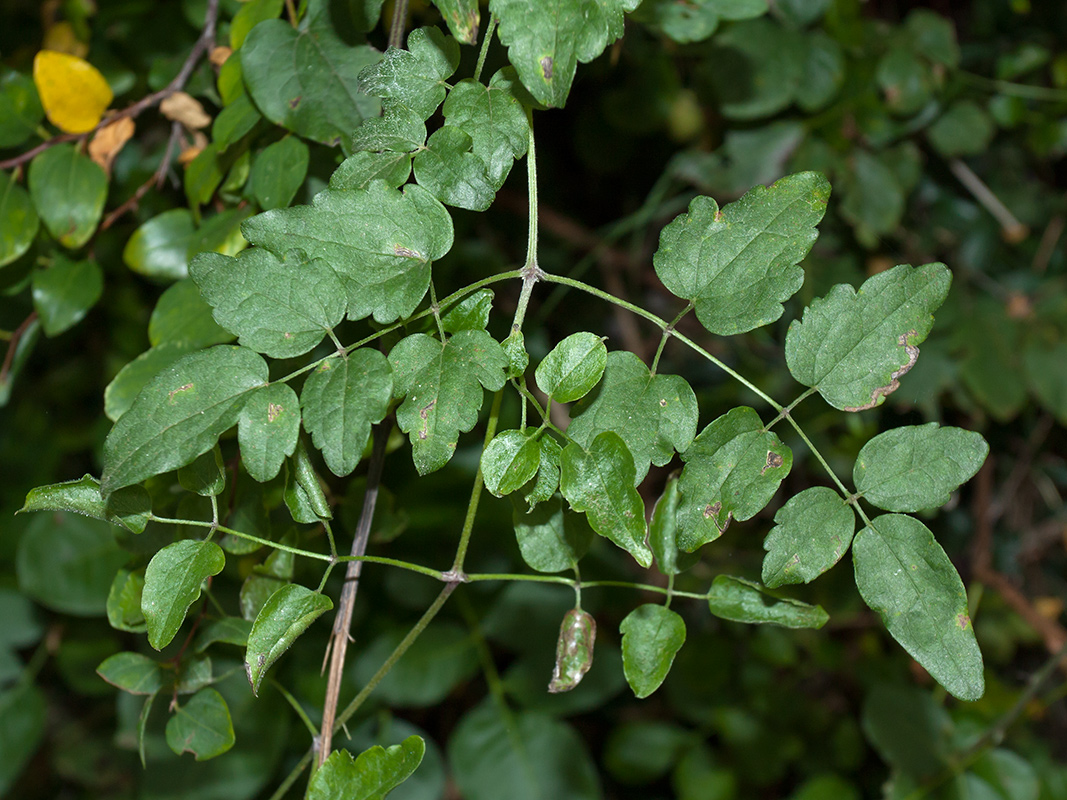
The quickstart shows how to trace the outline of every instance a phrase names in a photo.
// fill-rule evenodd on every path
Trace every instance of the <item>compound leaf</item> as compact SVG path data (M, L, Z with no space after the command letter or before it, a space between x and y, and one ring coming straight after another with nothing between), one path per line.
M601 431L612 430L620 436L633 456L635 486L647 474L650 463L661 466L669 462L675 451L683 452L690 446L696 433L698 414L697 401L692 389L682 377L671 375L654 375L636 355L628 351L614 351L609 353L602 383L596 390L582 399L572 410L572 422L566 433L574 441L586 447Z
M256 481L263 482L273 479L278 473L286 457L293 454L297 443L301 418L299 401L295 393L287 384L277 383L261 388L250 395L238 417L238 433L242 462L248 472Z
M623 439L613 431L604 431L595 437L587 449L574 440L564 449L561 461L561 491L573 508L588 515L590 526L598 533L630 553L641 566L646 568L651 565L652 552L645 543L647 533L644 512L644 503L635 488L633 459Z
M483 399L483 389L498 391L505 382L506 355L500 345L483 330L464 330L453 335L443 343L424 334L412 334L396 345L388 356L394 372L395 396L404 398L396 413L398 425L411 439L414 463L419 473L424 475L441 468L451 459L457 445L459 433L471 430L476 423Z
M764 548L768 551L763 564L762 581L770 589L786 584L808 583L836 564L847 550L852 540L855 529L855 516L853 511L838 493L826 487L810 487L792 498L774 515L775 526L765 539Z
M102 168L70 144L62 144L46 150L35 157L28 170L28 187L39 215L51 235L66 248L77 249L86 243L93 234L100 220L107 195L108 179Z
M192 752L198 762L222 755L234 745L235 737L231 717L225 700L216 690L205 687L192 696L187 704L176 708L165 729L166 741L171 750L180 755L185 752Z
M155 475L184 466L215 445L218 436L236 423L242 406L252 391L267 384L268 367L260 356L247 348L222 345L186 356L161 372L148 383L111 430L104 444L104 467L101 490L105 495Z
M473 140L464 130L451 126L444 126L431 135L424 148L415 156L413 164L416 180L441 202L453 206L475 211L484 211L491 205L495 197L495 187L490 183L485 162L476 154L471 151Z
M602 338L587 332L579 332L569 336L560 342L548 353L535 370L535 379L539 388L553 401L564 403L575 401L586 395L600 380L607 364L607 350Z
M886 514L876 518L856 535L853 545L853 558L857 588L867 605L879 614L893 638L947 690L959 699L976 700L985 692L982 657L976 641L963 584L955 568L928 528L916 518L898 514Z
M932 263L916 268L902 264L867 279L858 291L846 284L836 285L826 297L816 299L804 311L802 320L794 320L790 325L786 340L785 355L790 372L799 383L816 389L830 405L845 411L862 411L880 405L887 395L899 388L898 379L914 365L919 355L918 344L924 341L933 324L933 313L947 297L951 276L944 264Z
M764 592L760 584L740 578L720 574L715 579L708 595L709 608L712 614L724 619L751 624L772 624L790 628L821 628L829 618L822 608L786 598L775 598Z
M369 439L372 424L380 422L388 411L394 388L394 377L388 361L378 350L361 348L345 356L335 356L324 361L308 376L301 393L304 424L323 456L328 467L335 475L344 476L352 472L360 461Z
M725 335L748 331L777 320L784 313L782 303L800 289L805 275L799 264L817 239L816 226L824 215L831 188L823 174L806 172L782 178L770 187L757 186L721 210L712 198L700 195L691 202L688 213L679 217L663 229L654 261L656 272L670 292L693 303L699 321L712 333Z
M457 127L469 135L473 142L473 153L484 162L490 183L494 190L499 189L510 171L514 160L525 155L528 146L529 124L524 109L517 97L517 79L513 69L505 68L494 74L488 86L472 79L466 79L456 84L450 92L442 109L447 125Z
M686 636L686 628L682 617L664 606L655 604L644 604L630 612L621 624L623 665L626 678L637 699L644 698L656 691L665 679L677 653L684 643Z
M400 744L385 748L377 745L365 751L355 758L346 750L339 750L333 753L315 773L310 783L307 796L308 800L378 800L412 775L423 759L425 752L425 743L421 737L412 734Z
M857 489L869 502L884 510L898 512L914 512L940 507L949 501L952 492L976 474L989 452L988 445L980 434L953 427L941 427L934 422L925 425L900 427L875 436L861 450L854 465L853 479Z
M190 540L186 539L175 542L165 547L153 556L145 572L145 582L142 594L142 612L146 621L149 644L159 651L172 640L184 621L188 608L200 597L201 585L207 577L219 574L225 565L225 556L221 548L213 542Z
M793 452L772 432L765 430L757 413L749 407L737 407L714 421L701 432L681 457L686 463L679 480L682 498L678 511L677 547L689 552L720 537L732 520L743 521L749 519L765 507L791 469Z
M273 593L260 610L248 636L245 660L245 669L254 694L258 694L260 684L268 669L319 616L334 607L328 596L312 591L298 584L287 584Z

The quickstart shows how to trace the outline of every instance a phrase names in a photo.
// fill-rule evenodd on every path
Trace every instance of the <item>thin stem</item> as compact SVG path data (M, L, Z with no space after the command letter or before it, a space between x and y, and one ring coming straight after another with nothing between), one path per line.
M958 69L957 74L961 77L977 85L1008 95L1029 99L1052 102L1067 102L1067 91L1055 88L1015 83L1004 80L994 79L964 71Z
M330 549L330 554L335 560L337 557L337 552L335 538L329 520L323 520L321 521L327 537Z
M455 558L449 574L455 575L461 575L484 483L480 464L475 478L461 535ZM483 444L483 448L489 444L495 434L500 412L503 395L503 390L498 390L494 395Z
M785 417L820 464L835 484L846 501L852 505L866 525L870 525L871 521L865 511L860 505L856 496L849 492L818 449L814 445L797 422L792 416L786 415Z
M443 324L440 312L441 307L438 303L434 284L431 278L429 288L431 299L431 304L430 309L432 312L437 326L441 341L444 342L446 338L446 333Z
M667 341L678 323L695 307L691 301L669 324L663 331L660 342L654 356L650 371L653 375L656 374L659 361L664 350Z
M279 692L286 700L294 710L302 721L313 739L318 735L318 730L296 698L280 683L275 678L268 678L269 684Z
M528 127L527 173L528 177L528 245L526 259L521 273L523 283L512 326L512 332L516 333L521 330L534 285L545 275L538 265L537 255L538 251L538 192L535 143L531 108L526 108Z
M388 46L392 48L401 48L403 45L404 34L408 9L408 0L396 0L394 7L394 12L392 20L388 42Z
M492 38L498 21L495 15L491 15L484 34L475 70L473 77L475 81L479 81L484 65Z
M0 386L5 382L11 369L20 341L30 329L33 324L37 321L38 315L36 311L32 311L15 330L8 339L8 345L0 370Z
M791 403L780 411L777 416L764 426L764 431L769 430L775 426L781 420L789 416L796 407L807 398L816 393L817 390L813 388L808 388Z
M1017 219L1005 205L971 169L961 160L957 158L948 162L949 167L952 172L972 195L999 223L1006 238L1012 242L1017 242L1024 238L1028 232L1028 227Z
M518 581L548 583L567 586L574 588L577 582L573 579L559 576L501 573L468 573L465 577L467 582L472 583L486 581ZM581 589L596 588L623 588L640 591L647 591L667 595L669 590L665 587L648 584L623 581L614 581L595 580L591 581L581 581L579 585ZM683 597L702 600L707 599L707 594L671 590L670 594L676 597Z

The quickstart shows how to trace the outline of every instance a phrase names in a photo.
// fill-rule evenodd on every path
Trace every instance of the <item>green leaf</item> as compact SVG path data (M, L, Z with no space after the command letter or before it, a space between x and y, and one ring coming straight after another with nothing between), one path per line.
M664 606L655 604L643 604L628 614L621 624L623 665L626 678L636 697L640 699L650 696L663 683L679 650L685 642L686 628L682 617Z
M441 318L441 324L446 333L451 335L463 330L485 330L488 325L489 316L492 308L493 292L486 287L471 294L450 308Z
M791 469L793 453L774 433L765 429L757 413L749 407L737 407L714 421L701 432L681 457L686 463L680 478L682 500L678 512L677 546L688 553L716 539L724 532L732 520L743 521L751 518L765 507Z
M320 519L332 520L332 512L323 491L321 482L311 462L305 446L302 440L299 440L291 464L294 485L302 491L304 497L316 519L308 521L314 522Z
M508 47L508 57L525 86L537 101L548 107L562 107L566 102L578 62L586 63L594 59L611 43L622 36L624 24L623 14L636 8L641 0L561 0L551 3L529 3L524 0L490 0L490 12L500 20L498 32L500 41Z
M947 297L951 276L944 264L932 263L917 268L901 265L877 274L866 280L858 291L846 284L837 284L825 298L817 298L804 310L803 319L791 322L786 340L785 355L791 374L802 384L816 389L831 406L848 411L861 411L880 405L899 385L899 378L913 366L919 355L918 344L924 341L933 324L933 313Z
M491 205L495 197L495 187L491 185L486 164L478 155L472 152L473 139L461 129L453 126L445 126L435 132L415 156L413 164L416 181L444 204L475 211L484 211Z
M985 692L981 653L976 642L963 584L953 565L928 528L916 518L897 514L887 514L876 518L855 536L853 551L857 587L864 601L879 614L890 633L937 681L957 698L976 701Z
M677 543L678 529L678 511L681 501L680 483L677 474L672 474L668 479L663 493L654 506L649 526L649 545L654 554L659 571L665 575L677 575L693 566L700 559L698 554L690 554L679 551Z
M521 508L516 497L514 505L513 520L517 542L524 562L538 572L555 573L574 568L590 547L594 534L583 514L564 512L562 500L557 494L530 511Z
M144 276L163 281L174 281L187 277L188 258L187 254L196 231L192 214L188 209L176 208L162 213L142 224L129 239L123 251L123 260L131 270Z
M345 356L336 356L323 361L308 377L300 394L305 428L311 433L314 443L321 451L329 469L337 476L349 475L361 460L370 436L371 425L382 421L388 412L393 393L395 380L388 361L378 350L361 348Z
M433 0L445 21L452 35L461 43L471 45L477 44L480 15L478 4L478 0Z
M28 170L28 187L39 215L45 226L62 246L76 250L86 243L94 233L100 220L107 195L108 179L102 168L77 150L72 144L61 144L44 151L34 158Z
M881 682L874 686L865 700L862 713L862 723L864 732L881 757L893 768L915 779L930 779L942 773L951 763L954 747L949 738L953 730L953 722L947 710L936 702L929 692L914 686L894 686Z
M406 49L390 47L378 63L365 69L359 77L360 91L381 98L386 116L395 108L406 109L423 120L428 120L444 99L446 92L446 81L455 71L459 63L460 50L456 41L447 37L437 28L426 27L414 30L408 37Z
M178 344L193 350L231 342L235 336L217 324L212 316L212 309L202 296L200 290L192 279L184 278L167 288L159 298L150 318L148 330L149 341L154 348L166 344Z
M278 19L267 20L255 26L238 52L245 83L256 105L267 119L307 138L329 145L348 143L353 133L365 119L377 116L379 102L360 90L358 77L362 69L380 60L380 54L368 45L350 46L331 27L329 14L318 14L298 31L286 21Z
M797 88L796 99L797 105L805 112L812 113L824 107L832 101L841 88L845 78L845 59L841 46L832 38L820 30L808 35L803 79Z
M196 636L193 649L198 653L202 653L215 643L220 642L246 648L252 625L252 622L239 617L226 617L209 620L201 625Z
M875 247L879 237L896 231L900 224L905 208L905 193L890 166L881 159L864 150L857 150L848 161L849 170L841 177L840 186L843 199L840 205L840 213L854 228L862 243L871 248Z
M381 151L392 151L400 154L417 152L424 146L427 134L426 126L418 114L406 108L394 107L385 116L366 120L355 133L352 144L354 150Z
M104 468L101 491L106 495L120 488L185 465L213 447L219 435L234 425L250 392L267 384L268 367L259 355L245 348L221 345L205 351L190 354L163 371L149 382L111 430L104 444Z
M519 489L537 474L541 456L541 449L537 438L518 430L509 430L497 434L482 452L481 466L485 487L490 493L501 498Z
M40 221L29 194L22 187L18 186L8 173L0 171L0 268L16 260L27 251L35 238L39 227Z
M595 391L584 398L571 410L572 422L566 434L574 441L586 447L600 432L611 430L620 436L633 456L635 485L645 477L651 463L662 467L674 457L674 451L683 452L690 446L696 433L698 414L696 397L688 383L679 376L658 374L654 376L641 360L630 351L614 351L609 353L602 383Z
M411 172L412 156L406 152L375 152L359 151L348 157L333 173L330 179L329 188L337 191L365 189L372 181L381 180L393 188L398 188L407 182Z
M824 215L831 188L825 177L812 171L781 178L769 188L758 186L721 210L712 198L701 196L691 202L688 213L675 219L662 231L654 262L657 274L670 292L691 302L701 323L712 333L725 335L749 331L779 319L783 312L782 303L800 289L805 275L798 263L806 256L817 238L816 226Z
M245 136L252 131L263 118L247 93L243 93L228 102L216 117L212 125L212 141L217 147L216 152L225 153L229 147L237 143ZM239 63L239 59L234 59L234 63Z
M968 100L961 100L952 104L944 114L932 125L927 129L926 134L932 146L945 158L978 155L986 151L996 132L996 126L987 113L975 102Z
M826 487L811 487L794 496L775 514L775 525L765 539L764 548L768 551L763 564L762 581L770 589L786 584L807 583L828 570L839 561L851 544L855 528L855 513L837 492Z
M564 449L561 461L561 491L573 508L588 515L590 525L595 531L629 552L641 566L647 568L651 565L652 553L644 542L647 534L643 501L635 489L633 459L623 439L614 431L606 431L597 435L587 450L574 440Z
M1067 377L1061 367L1067 357L1067 341L1061 339L1047 343L1040 340L1028 340L1022 353L1026 382L1037 401L1063 424L1067 425ZM1000 365L990 364L984 353L976 349L972 362L976 371L981 369L983 376L996 391L1022 394L1026 386L1011 381L1012 375L1006 375L996 368ZM1009 416L1023 403L1024 397L1019 397L1016 406L1005 416ZM987 407L994 405L986 398L982 398ZM996 336L995 331L985 335Z
M0 148L12 148L23 144L36 130L44 114L36 87L31 77L4 67L0 71Z
M428 290L431 262L444 256L452 246L453 228L447 210L423 188L409 184L402 193L379 181L372 181L366 189L341 191L328 190L316 195L312 205L269 211L247 220L241 228L249 241L282 256L294 249L301 249L309 259L323 259L334 269L346 290L349 319L357 320L373 314L375 320L383 324L411 314Z
M186 752L192 752L198 762L213 758L228 751L236 740L228 707L223 697L215 689L205 688L199 691L183 706L177 706L165 729L167 744L174 753L180 755Z
M715 579L708 595L709 608L712 614L727 620L751 624L771 624L789 628L821 628L829 618L823 608L787 598L775 598L765 592L758 583L726 575L719 575Z
M457 127L470 136L473 143L472 152L484 163L490 185L495 190L499 189L508 175L515 160L526 154L529 137L529 123L517 93L523 91L517 84L517 78L513 69L505 68L495 73L487 86L472 79L466 79L457 83L449 93L442 110L447 125Z
M103 273L96 261L88 260L75 262L57 255L48 268L35 270L33 274L33 301L45 333L49 337L59 335L82 320L88 312L100 299L103 289Z
M483 400L483 389L498 391L505 382L506 357L500 345L483 330L465 330L457 333L442 343L424 334L412 334L396 345L388 356L394 375L394 397L405 397L396 414L398 425L411 439L414 463L420 475L424 475L441 468L449 461L455 451L460 433L470 431L475 425Z
M259 482L269 481L277 475L286 457L293 454L298 440L301 417L299 401L294 391L286 384L278 383L261 388L250 395L238 418L238 432L242 462L250 475Z
M0 789L6 796L27 763L36 751L45 733L48 707L43 693L30 681L20 682L15 686L0 693L0 716L5 722L0 728Z
M571 691L578 685L592 664L596 631L595 619L589 614L579 608L573 608L566 613L560 627L552 678L548 686L548 693L557 693Z
M108 418L115 422L127 411L143 387L154 377L189 353L192 348L182 344L167 343L158 347L154 347L143 353L123 367L105 389L104 396L104 410Z
M909 426L893 429L873 437L861 450L854 465L853 479L858 491L867 501L884 510L898 512L913 512L937 508L948 502L953 491L976 474L989 452L989 446L980 434L953 427L940 427L936 422L921 426Z
M344 318L346 303L342 283L330 265L322 259L282 261L265 249L249 249L234 258L213 253L199 254L190 265L190 273L206 300L214 309L213 316L222 327L238 336L241 345L274 358L287 358L303 354L314 348Z
M96 671L104 680L120 689L135 695L151 695L163 687L163 673L159 663L139 653L129 652L121 652L111 656L99 665Z
M249 180L249 187L259 206L265 210L288 206L303 183L306 175L309 161L309 151L307 145L296 136L289 136L268 146L256 156L251 169Z
M331 598L296 584L287 584L272 594L259 612L249 634L245 659L245 669L254 694L258 694L261 682L267 671L275 662L314 621L325 612L333 608Z
M531 509L538 504L551 498L555 493L559 486L562 447L551 435L543 435L539 441L540 450L537 474L537 479L529 492L525 495L525 499Z
M220 448L216 445L209 451L199 456L191 463L180 468L177 475L179 482L183 489L205 497L219 496L225 488L226 472Z
M645 0L635 15L639 20L660 30L668 37L679 43L699 42L707 39L718 27L721 20L740 20L759 16L767 12L767 0L692 0L682 3L671 0Z
M45 607L61 613L82 617L104 615L110 586L117 570L129 560L129 553L116 544L112 527L106 523L61 511L35 517L26 528L19 541L15 561L19 590Z
M324 764L314 774L309 785L307 800L378 800L409 778L422 761L425 753L425 743L421 737L412 734L400 744L385 748L375 745L355 758L346 750L339 750L331 754Z
M144 569L133 571L122 568L116 574L106 599L106 613L110 626L115 629L135 633L143 633L147 630L141 607L141 601L144 583Z
M578 332L567 337L556 345L541 362L535 370L535 379L538 387L553 401L564 403L575 401L586 395L600 380L607 364L607 350L602 338L587 332Z
M151 515L151 500L146 490L139 486L127 487L111 494L105 501L100 492L100 481L88 474L80 479L34 488L27 494L24 506L19 512L42 511L69 511L122 526L134 533L143 532Z
M199 598L202 584L205 579L221 572L225 564L225 554L216 543L186 539L175 542L158 551L151 559L145 573L145 583L142 595L142 609L147 625L149 644L159 651L172 640L183 622L190 606Z
M281 13L283 6L283 0L252 0L242 4L234 15L230 25L229 41L231 49L236 51L241 47L245 39L253 28L262 21L277 18Z

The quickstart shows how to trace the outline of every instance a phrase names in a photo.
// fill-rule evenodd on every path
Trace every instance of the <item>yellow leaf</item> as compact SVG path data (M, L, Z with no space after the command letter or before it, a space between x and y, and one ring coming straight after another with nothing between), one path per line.
M99 71L83 59L64 53L42 50L34 58L33 77L44 109L49 121L65 132L76 134L88 132L98 124L112 99L113 94L107 82Z

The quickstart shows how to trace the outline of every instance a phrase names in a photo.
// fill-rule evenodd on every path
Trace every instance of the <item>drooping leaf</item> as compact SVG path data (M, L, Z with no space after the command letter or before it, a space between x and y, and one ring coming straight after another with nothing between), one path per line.
M684 643L687 631L682 617L664 606L655 604L643 604L628 614L621 624L623 665L627 681L637 698L644 698L656 691L665 679L678 651Z
M202 298L201 291L191 278L183 278L166 289L157 302L149 321L148 332L149 340L154 348L167 344L176 344L184 346L189 350L195 350L233 341L234 335L218 325L213 318L211 306Z
M654 262L657 274L671 292L691 302L702 325L713 333L725 335L748 331L777 320L784 311L782 303L800 289L805 275L799 264L817 239L816 227L825 212L830 192L829 182L820 173L806 172L782 178L770 187L758 186L720 210L713 198L702 196L693 199L688 212L663 229Z
M790 628L821 628L829 618L823 608L787 598L775 598L765 592L758 583L726 575L719 575L715 579L708 595L709 608L712 614L724 619L751 624L772 624Z
M242 407L250 392L267 384L268 367L259 355L246 348L222 345L185 356L150 381L115 425L104 443L104 471L101 481L104 494L187 464L214 446L218 436L236 423Z
M485 165L490 185L495 190L501 187L515 160L525 154L528 146L529 126L526 114L515 93L519 91L514 69L504 68L495 73L487 86L472 79L466 79L456 84L450 92L442 109L447 125L457 127L470 136L473 142L473 152Z
M360 91L381 98L386 116L395 108L404 108L426 121L434 113L445 97L447 80L458 66L460 53L457 42L447 37L437 28L427 27L414 30L408 37L407 49L390 48L379 61L362 72L359 79Z
M214 309L213 316L222 327L237 335L241 345L275 358L288 358L309 352L343 319L347 306L341 281L327 262L321 259L282 261L265 249L255 248L243 251L236 259L215 253L203 253L194 258L188 270L205 298Z
M425 753L425 743L421 737L412 735L399 744L386 748L375 746L365 751L355 758L346 750L339 750L333 753L315 773L308 788L307 800L378 800L409 778L422 761Z
M580 332L571 335L562 340L548 353L535 370L535 379L539 388L554 401L564 403L575 401L586 395L600 380L607 364L608 353L602 338L587 332Z
M192 752L198 762L213 758L228 751L236 741L229 709L223 697L215 689L205 688L199 691L183 706L177 706L165 729L167 744L174 753L180 755L186 752Z
M34 158L28 171L28 186L39 216L50 234L64 247L75 250L85 244L94 233L100 220L107 195L108 179L102 168L69 144L62 144L45 150Z
M72 261L57 255L47 269L36 270L33 275L33 302L46 335L52 337L64 332L82 320L89 311L99 300L103 291L103 272L98 264L93 260Z
M592 665L596 632L596 621L591 615L579 608L573 608L566 613L560 627L552 678L548 686L548 693L557 693L570 691L578 685Z
M89 132L99 123L114 94L103 75L92 65L83 59L73 55L51 50L41 50L34 57L33 76L43 108L50 122L66 133L79 134Z
M210 450L197 457L189 464L179 468L177 475L181 487L187 491L192 492L204 497L216 497L222 493L226 484L226 470L224 465L220 448L216 445Z
M539 441L540 450L536 481L530 491L524 496L531 509L538 504L551 498L556 492L559 487L562 447L551 435L543 435Z
M245 83L256 105L269 120L305 137L326 144L350 143L350 137L364 120L378 115L379 101L359 90L358 76L364 68L377 62L381 56L375 49L367 45L352 46L341 38L332 27L329 13L309 16L308 24L297 31L285 20L271 19L262 22L250 31L238 53Z
M133 633L146 633L146 626L141 607L141 600L144 583L144 569L132 571L123 567L116 574L106 599L106 611L108 622L112 628Z
M919 355L918 344L924 341L933 324L933 313L947 297L951 276L944 264L932 263L917 268L901 265L877 274L866 280L858 291L849 285L839 284L824 298L817 299L804 311L803 319L791 322L786 340L785 355L791 374L802 384L816 389L831 406L848 411L866 410L881 404L899 385L899 378L913 366Z
M699 554L680 551L677 543L678 533L678 511L681 501L680 483L677 474L672 474L668 480L663 493L654 506L649 526L649 545L655 556L657 567L663 575L676 575L692 567L699 559Z
M495 392L504 385L506 360L501 346L483 330L465 330L457 333L443 343L423 334L412 334L396 345L388 357L394 373L394 395L404 398L396 413L398 426L411 437L414 465L424 475L441 468L451 459L457 445L459 433L471 430L476 423L483 398L483 388Z
M683 452L690 446L696 433L698 414L696 397L688 383L681 376L653 374L635 354L628 351L612 351L608 356L603 381L597 389L582 399L572 410L572 422L566 431L569 438L587 447L597 435L608 430L616 432L623 440L633 456L635 485L646 476L650 463L660 466L667 464L676 451Z
M302 250L309 259L323 259L333 268L346 289L349 319L361 319L372 314L377 322L386 323L411 314L428 290L431 263L449 251L454 237L451 219L442 205L421 187L409 185L401 193L382 181L372 181L366 189L342 191L328 190L316 195L312 206L300 206L266 212L247 220L241 228L249 241L282 256L294 249Z
M720 536L732 520L743 521L749 519L765 507L791 469L793 452L772 432L765 429L757 413L749 407L737 407L714 421L701 432L681 457L686 463L679 480L682 498L678 511L677 546L689 553Z
M19 258L28 250L37 234L40 221L28 192L16 183L7 172L0 171L0 268Z
M325 360L308 376L300 395L305 427L322 453L328 467L335 475L344 476L352 472L359 463L370 436L371 425L381 421L388 411L396 380L386 359L379 351L369 348L361 348L345 356L338 356Z
M634 11L641 0L562 0L550 3L529 3L524 0L490 0L490 12L499 19L499 38L508 48L508 57L525 86L537 101L549 107L563 107L569 93L578 62L586 63L594 59L610 44L623 34L624 12Z
M940 427L936 422L920 426L909 426L892 429L873 437L861 450L854 465L853 479L858 492L868 501L884 510L898 512L914 512L940 507L949 501L952 492L976 474L989 452L989 446L980 434L953 427Z
M433 0L452 34L460 43L471 45L477 44L480 16L478 0Z
M538 471L541 449L537 438L530 436L519 430L510 430L499 433L486 447L481 456L481 468L486 489L495 496L502 497L515 491L532 479Z
M146 490L139 486L126 487L112 493L105 501L100 492L100 481L88 474L79 479L34 488L27 494L23 508L18 512L43 511L69 511L120 525L135 533L143 533L151 514L151 499Z
M532 568L540 572L553 573L574 568L590 547L594 534L583 514L565 512L562 500L557 494L528 512L516 498L513 516L516 537L523 560Z
M116 687L132 694L152 695L161 688L163 683L163 672L158 662L139 653L131 652L120 652L109 657L98 666L97 672L104 680Z
M652 553L645 543L647 531L644 512L644 503L634 487L633 459L623 439L613 431L606 431L597 435L587 449L574 440L563 451L561 462L561 491L574 509L587 514L591 528L630 553L641 566L646 568L651 565Z
M433 133L425 145L416 155L413 162L414 175L418 183L444 204L475 211L484 211L491 205L495 197L495 188L491 185L486 164L478 155L472 152L473 140L464 130L451 126L445 126Z
M276 383L252 392L241 411L238 420L238 434L241 451L241 460L249 474L257 481L263 482L273 479L278 473L286 457L293 454L298 440L301 417L299 401L294 391L286 384Z
M268 669L320 615L334 607L328 596L312 591L298 584L287 584L272 594L259 612L249 634L245 659L245 669L254 694L258 694L258 689Z
M977 700L984 692L982 656L977 644L968 610L967 597L961 580L950 560L927 527L915 518L898 514L886 514L876 518L855 536L853 551L857 587L865 602L879 614L890 633L939 683L955 696L965 700Z
M774 515L775 526L765 539L764 548L768 551L763 564L762 581L769 589L788 584L810 582L837 563L851 544L855 528L855 513L838 493L826 487L811 487L794 496Z
M264 148L255 158L249 176L249 187L259 206L264 210L285 207L289 205L306 177L309 159L309 151L307 145L296 136L289 136Z
M147 625L149 644L159 651L172 640L184 621L188 608L200 597L201 585L206 578L220 573L225 564L225 554L216 543L184 539L168 545L153 556L146 570L144 588L142 594L142 609Z

